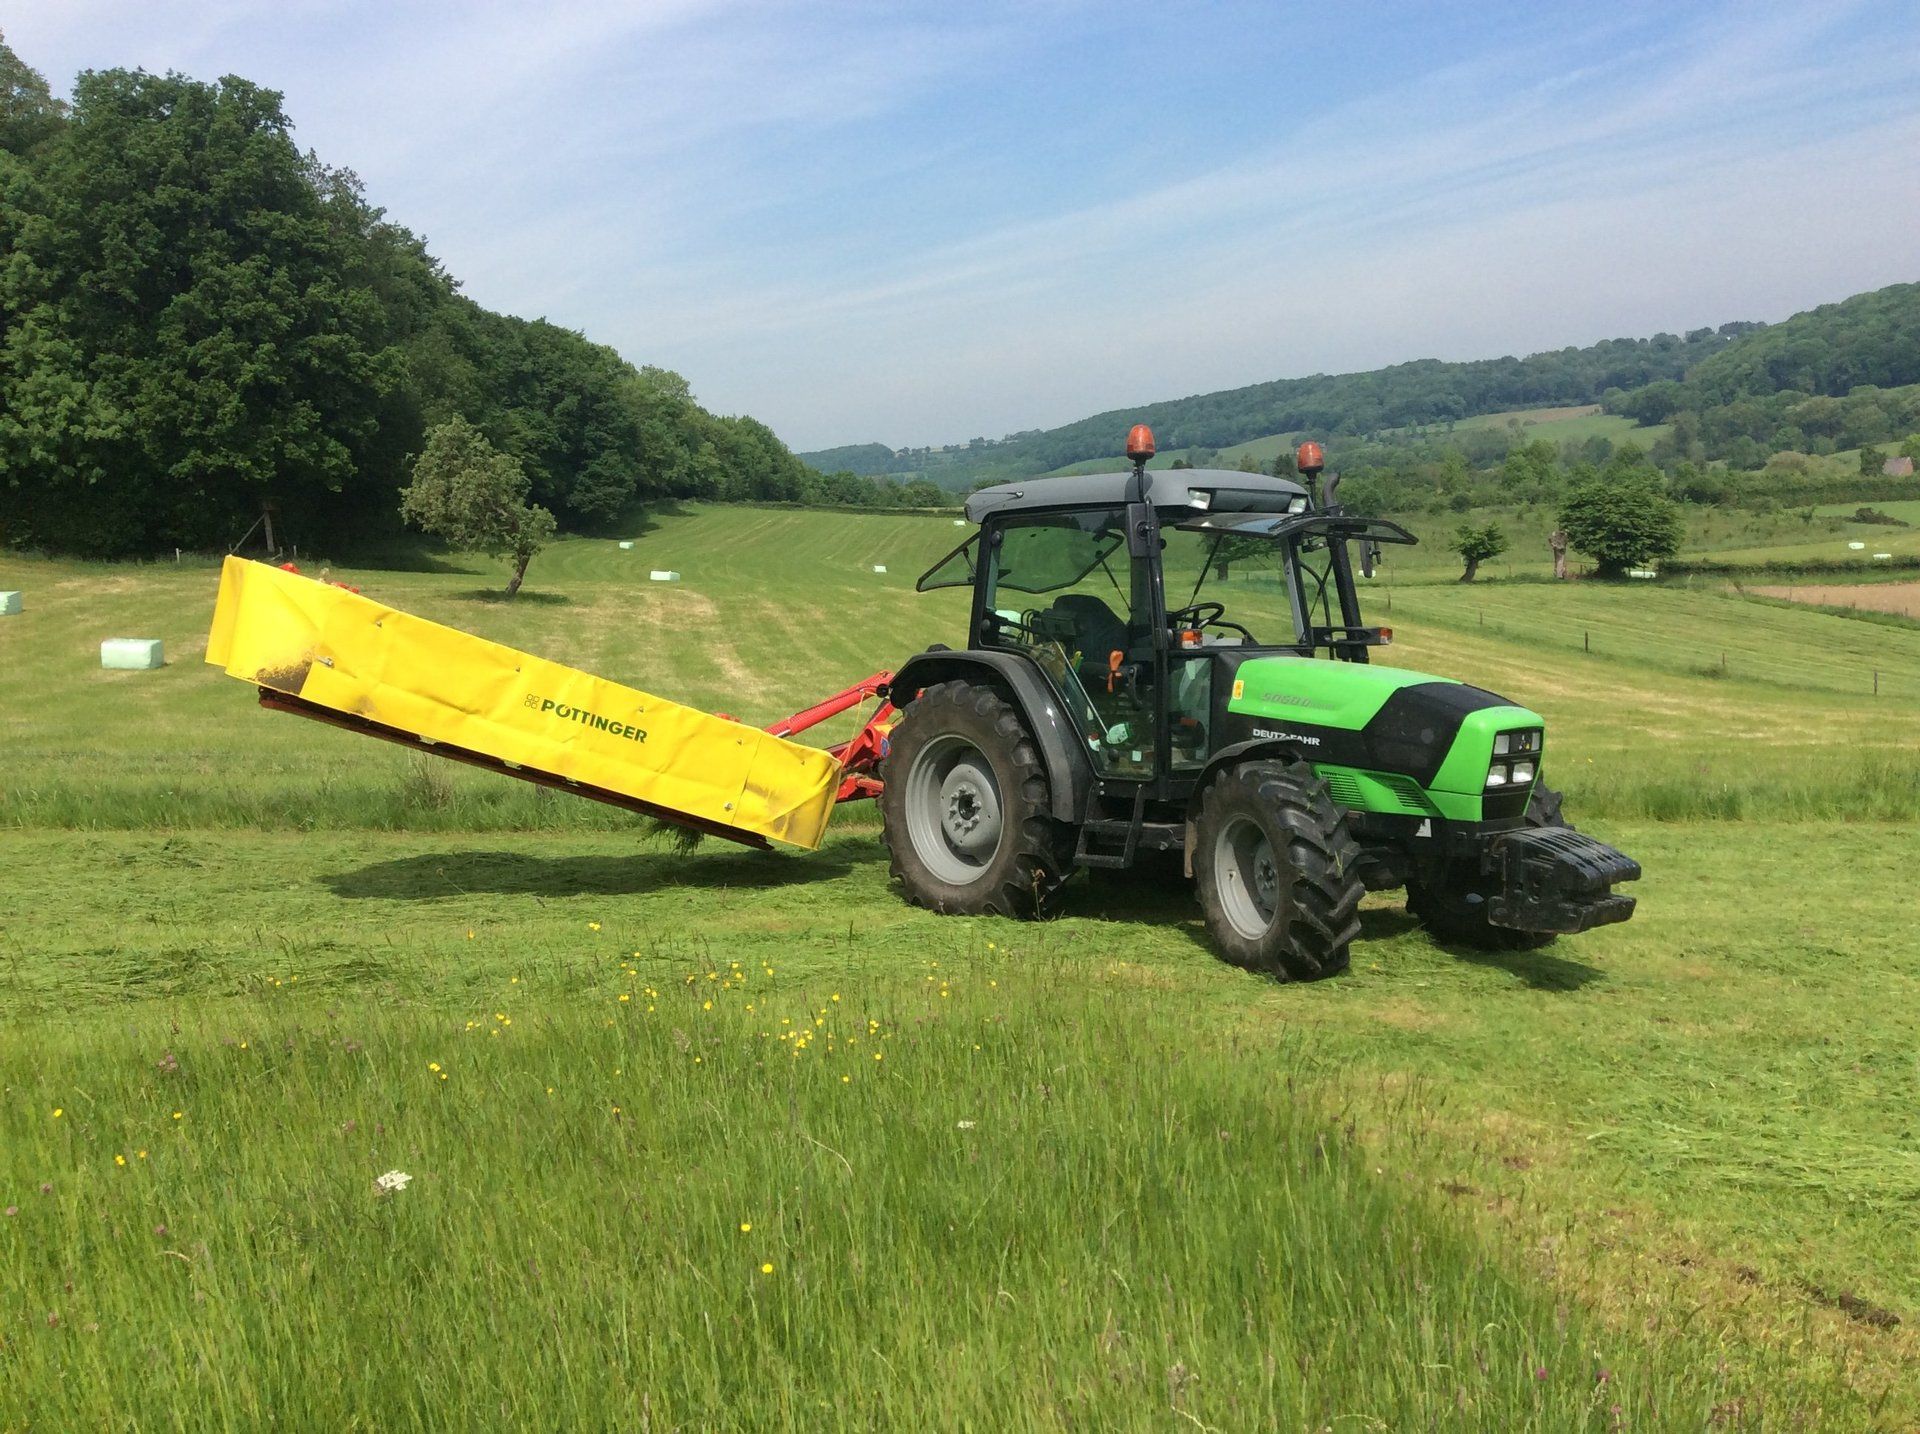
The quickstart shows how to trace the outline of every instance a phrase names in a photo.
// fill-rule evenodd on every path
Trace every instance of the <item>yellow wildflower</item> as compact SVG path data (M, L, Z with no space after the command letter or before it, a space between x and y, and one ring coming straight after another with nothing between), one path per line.
M438 1062L429 1062L428 1069L432 1072L439 1072L441 1068Z
M740 1233L750 1233L753 1228L751 1222L742 1222L739 1226Z
M769 1275L773 1273L774 1267L771 1262L762 1263L761 1270L762 1275Z
M177 1110L172 1113L172 1118L177 1121L184 1119L184 1113Z
M63 1108L55 1107L52 1112L52 1118L58 1119L62 1117L63 1113Z
M117 1166L123 1167L127 1164L125 1154L115 1154L115 1161Z
M601 929L601 924L596 921L590 921L588 924L590 930L597 932Z
M148 1158L148 1150L142 1149L137 1151L137 1159L144 1159Z

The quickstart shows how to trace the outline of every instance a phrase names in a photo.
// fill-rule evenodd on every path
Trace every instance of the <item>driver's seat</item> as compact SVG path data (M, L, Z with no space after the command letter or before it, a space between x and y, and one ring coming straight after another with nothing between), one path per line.
M1080 669L1082 680L1089 690L1104 689L1109 668L1109 654L1115 651L1128 652L1131 646L1128 625L1099 597L1089 594L1064 594L1054 601L1050 611L1074 633L1074 644L1081 656Z

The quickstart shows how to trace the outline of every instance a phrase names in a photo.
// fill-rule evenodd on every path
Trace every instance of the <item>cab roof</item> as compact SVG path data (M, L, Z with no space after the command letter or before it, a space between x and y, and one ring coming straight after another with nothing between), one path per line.
M1150 470L1146 475L1146 496L1157 508L1189 510L1191 490L1208 492L1208 512L1279 513L1308 496L1306 488L1293 480L1235 470L1206 469ZM1126 503L1134 474L1129 471L1032 479L997 485L976 491L965 500L965 517L978 524L990 515L1025 510L1109 507Z

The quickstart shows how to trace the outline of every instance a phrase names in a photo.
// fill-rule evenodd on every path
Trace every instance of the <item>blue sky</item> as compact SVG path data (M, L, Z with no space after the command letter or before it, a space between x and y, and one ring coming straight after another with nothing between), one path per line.
M80 68L122 65L243 76L283 91L301 143L362 175L372 199L419 233L483 304L576 327L639 361L679 369L710 408L759 415L799 449L847 442L938 443L1055 424L1126 404L1303 373L1364 368L1421 356L1474 358L1788 313L1920 274L1920 12L1913 4L970 4L512 3L322 3L316 0L33 0L1 20L9 43L63 91Z

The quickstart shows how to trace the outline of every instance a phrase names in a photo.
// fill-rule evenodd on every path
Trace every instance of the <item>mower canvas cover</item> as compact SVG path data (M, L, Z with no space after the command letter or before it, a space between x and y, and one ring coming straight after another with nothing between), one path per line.
M232 676L346 718L489 758L503 765L614 793L710 827L731 829L755 844L766 838L812 850L819 845L835 801L841 764L824 752L395 610L346 588L254 561L226 558L205 660Z

